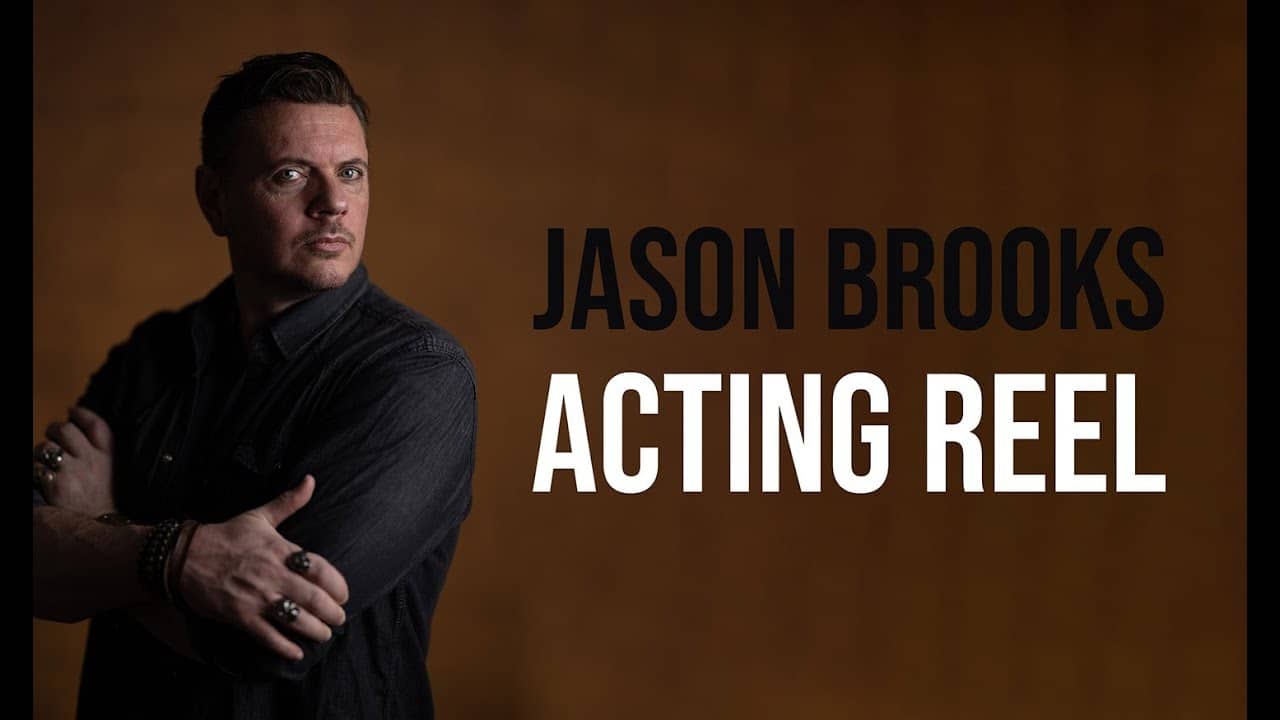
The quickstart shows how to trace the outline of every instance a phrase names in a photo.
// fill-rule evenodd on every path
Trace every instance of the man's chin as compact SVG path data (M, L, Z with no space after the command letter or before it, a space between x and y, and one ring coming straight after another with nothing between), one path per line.
M355 270L355 266L347 261L330 260L314 263L303 271L289 276L296 289L308 292L317 292L339 288L345 284Z

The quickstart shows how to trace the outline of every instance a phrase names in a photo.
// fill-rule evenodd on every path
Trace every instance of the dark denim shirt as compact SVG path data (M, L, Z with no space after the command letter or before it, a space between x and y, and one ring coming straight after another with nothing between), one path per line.
M277 528L285 538L330 560L345 577L350 591L346 623L324 644L294 638L306 655L300 662L280 658L234 627L189 614L187 623L192 642L207 663L195 663L171 651L123 612L107 612L92 619L81 681L79 718L429 718L434 714L426 664L431 619L470 503L476 427L476 393L473 366L456 340L428 319L389 297L370 281L362 264L344 285L292 306L251 339L247 351L239 337L234 288L229 277L205 298L176 312L162 312L144 321L93 376L81 403L105 417L115 434L117 507L141 523L182 516L214 524L267 502L311 472L317 480L312 500Z

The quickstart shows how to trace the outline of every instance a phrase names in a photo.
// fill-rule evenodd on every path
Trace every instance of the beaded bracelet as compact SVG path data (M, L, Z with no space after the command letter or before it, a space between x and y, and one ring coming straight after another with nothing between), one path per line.
M167 519L154 526L148 533L138 559L139 576L143 586L156 595L172 601L166 578L165 570L169 556L178 538L183 522L177 519Z

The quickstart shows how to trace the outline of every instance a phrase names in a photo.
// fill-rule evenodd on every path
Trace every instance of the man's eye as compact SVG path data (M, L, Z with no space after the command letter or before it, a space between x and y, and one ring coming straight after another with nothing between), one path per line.
M278 182L292 182L302 177L302 173L298 170L293 168L287 168L277 172L274 179Z
M345 179L352 180L361 178L364 174L363 170L357 167L348 167L340 170L340 176Z

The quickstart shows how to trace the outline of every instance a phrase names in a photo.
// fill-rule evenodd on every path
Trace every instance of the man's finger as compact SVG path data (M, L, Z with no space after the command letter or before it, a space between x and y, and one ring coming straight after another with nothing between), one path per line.
M80 406L76 406L68 410L69 417L83 432L92 445L103 452L111 452L113 443L113 435L108 423L90 409Z
M86 457L92 446L84 434L74 423L66 422L55 422L50 425L46 432L46 437L58 445L66 452L77 457Z
M265 515L269 523L274 527L278 526L281 522L307 503L311 497L314 487L314 478L309 473L297 486L285 491L260 508Z
M307 553L312 566L300 575L319 586L340 605L345 604L349 598L348 586L343 575L328 560L321 556L313 553Z
M295 644L284 637L277 628L264 618L254 617L249 622L247 628L252 636L262 645L285 659L296 661L303 658L302 650Z
M318 643L326 642L331 639L333 634L332 629L299 603L300 607L298 616L293 622L286 622L276 621L275 624L277 628L297 636L309 639Z
M314 616L331 626L338 626L343 624L346 618L345 613L337 602L322 588L297 575L292 575L286 579L282 588L282 593L296 602L303 608L310 611Z
M38 490L48 499L49 490L57 475L40 461L33 462L33 481L34 487Z

